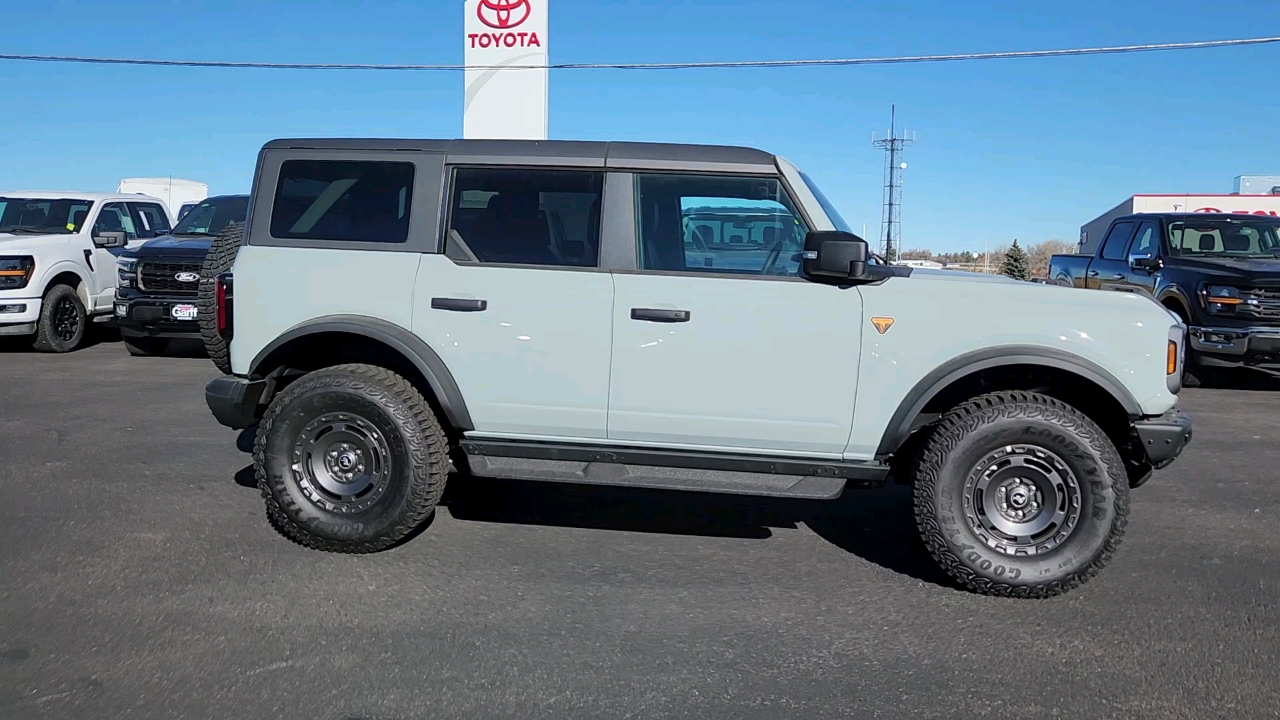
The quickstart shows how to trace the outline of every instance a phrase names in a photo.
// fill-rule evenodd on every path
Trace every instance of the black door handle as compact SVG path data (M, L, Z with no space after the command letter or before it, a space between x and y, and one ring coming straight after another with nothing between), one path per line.
M1089 278L1090 277L1098 277L1099 273L1097 270L1089 270L1087 274Z
M1121 273L1113 273L1112 278L1112 279L1117 280L1122 280L1126 278L1125 274Z
M689 310L681 310L646 308L632 308L630 312L631 319L644 321L668 323L672 323L689 322L691 314Z
M478 312L486 310L488 301L480 299L460 298L440 298L438 297L431 300L431 308L434 309L464 312Z

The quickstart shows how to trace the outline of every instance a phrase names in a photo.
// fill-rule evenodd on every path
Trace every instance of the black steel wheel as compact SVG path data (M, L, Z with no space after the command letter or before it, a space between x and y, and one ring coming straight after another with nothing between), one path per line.
M43 352L68 352L76 349L82 344L87 328L87 313L74 288L66 285L56 285L48 290L44 297L40 316L37 322L36 337L32 347Z
M1009 556L1027 556L1050 552L1068 539L1079 521L1081 510L1081 491L1075 475L1058 455L1044 448L1033 445L1009 445L996 449L980 461L965 481L965 516L971 531L993 549Z
M939 566L966 588L985 594L1016 597L1047 597L1062 594L1086 582L1108 563L1122 538L1127 519L1129 482L1123 461L1108 436L1091 419L1059 400L1035 393L1011 390L977 397L947 412L923 445L915 471L915 516L921 536Z
M255 472L271 523L283 535L304 546L333 552L366 553L392 547L422 525L431 515L444 490L449 468L447 436L424 397L404 378L382 367L351 363L315 371L293 382L272 400L259 425L255 441Z

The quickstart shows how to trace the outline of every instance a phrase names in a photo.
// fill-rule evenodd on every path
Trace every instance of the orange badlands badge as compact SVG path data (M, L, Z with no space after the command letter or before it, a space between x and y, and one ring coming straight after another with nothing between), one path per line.
M874 326L881 335L885 334L895 322L893 317L872 317L871 320Z

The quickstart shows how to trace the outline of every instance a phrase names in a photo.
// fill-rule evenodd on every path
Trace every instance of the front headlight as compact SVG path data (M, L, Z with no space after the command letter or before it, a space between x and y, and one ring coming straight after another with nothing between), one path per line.
M1212 313L1228 314L1234 312L1236 306L1241 305L1244 301L1240 296L1239 291L1236 287L1207 285L1204 289L1203 294L1206 307Z
M132 288L136 287L136 270L137 260L134 258L122 257L117 259L118 287L127 288Z
M34 267L34 260L32 256L0 256L0 290L22 289L27 285L32 275Z

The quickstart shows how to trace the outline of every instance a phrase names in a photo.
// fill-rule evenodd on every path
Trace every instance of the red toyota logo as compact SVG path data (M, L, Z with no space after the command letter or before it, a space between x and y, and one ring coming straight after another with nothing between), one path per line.
M480 0L477 11L478 19L489 27L500 29L509 29L520 25L527 20L531 13L530 0Z

